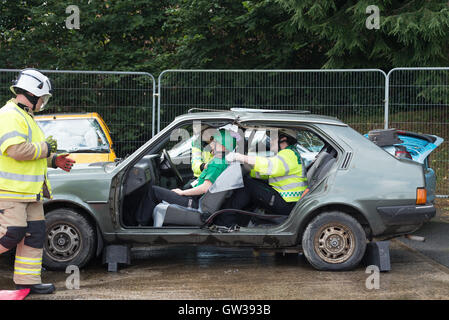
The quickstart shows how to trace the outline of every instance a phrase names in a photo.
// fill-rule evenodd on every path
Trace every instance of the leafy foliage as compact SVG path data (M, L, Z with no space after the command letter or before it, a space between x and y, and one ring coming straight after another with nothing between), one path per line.
M292 15L291 20L296 27L298 31L310 32L331 45L326 52L327 60L323 67L330 68L359 68L374 67L386 70L395 67L418 66L447 66L449 60L447 39L449 35L449 7L447 1L405 0L345 0L275 0ZM366 28L365 22L369 16L365 9L370 5L377 5L380 11L380 26L379 30Z

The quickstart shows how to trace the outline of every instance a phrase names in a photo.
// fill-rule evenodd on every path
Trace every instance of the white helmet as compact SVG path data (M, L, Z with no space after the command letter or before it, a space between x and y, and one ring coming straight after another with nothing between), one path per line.
M36 104L39 97L42 97L43 103L40 110L43 110L52 94L52 90L51 83L48 77L47 77L35 69L23 69L19 74L13 85L9 89L16 95L23 92L16 92L21 90L15 90L17 89L21 89L32 94L38 98L33 98L33 97L25 93L24 94L27 98L33 105L33 110Z

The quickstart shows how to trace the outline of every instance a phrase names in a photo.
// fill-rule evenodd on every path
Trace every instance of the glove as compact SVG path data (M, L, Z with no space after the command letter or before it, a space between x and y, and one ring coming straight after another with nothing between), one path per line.
M65 171L68 172L70 172L72 168L74 163L76 163L76 161L70 158L68 158L66 157L70 154L66 153L64 154L54 155L52 161L52 167L55 168L60 168Z
M227 154L225 158L227 162L234 162L235 160L235 152L231 152Z
M231 152L226 155L226 161L229 162L235 162L233 161L243 162L243 155L239 153Z
M49 153L56 153L57 151L58 145L57 147L57 142L52 136L48 136L50 137L47 137L45 141L46 141L48 147Z

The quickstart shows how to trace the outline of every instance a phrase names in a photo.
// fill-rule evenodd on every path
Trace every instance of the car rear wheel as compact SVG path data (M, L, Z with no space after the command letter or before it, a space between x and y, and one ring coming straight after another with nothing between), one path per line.
M367 241L365 232L359 223L352 217L342 212L333 211L321 213L310 222L303 235L302 242L303 251L306 258L312 266L319 270L349 270L357 267L364 255Z
M95 254L96 242L96 236L95 229L85 217L72 209L64 209L52 210L46 214L46 237L44 245L43 264L46 268L54 270L65 270L68 265L75 265L80 268L86 265L92 259Z

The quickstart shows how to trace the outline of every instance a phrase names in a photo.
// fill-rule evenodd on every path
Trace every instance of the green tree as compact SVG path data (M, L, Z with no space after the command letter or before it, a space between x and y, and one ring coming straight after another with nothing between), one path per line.
M219 69L244 69L319 68L323 62L322 45L307 33L299 33L290 24L291 15L279 5L273 1L268 0L250 1L216 0L181 0L170 12L171 17L165 26L166 30L171 30L170 34L175 35L176 42L175 51L171 57L171 63L178 68Z
M447 66L449 59L448 53L449 45L447 41L449 34L449 7L447 1L405 0L345 0L275 0L291 14L291 23L296 26L297 32L309 32L313 34L320 40L328 43L326 52L327 60L323 67L328 68L365 68L370 67L381 68L385 70L399 66ZM380 28L369 30L364 23L369 16L365 9L370 5L377 5L380 11Z
M36 67L41 69L128 70L160 70L165 67L162 63L164 55L170 52L170 45L165 42L166 37L165 32L161 28L167 17L164 11L174 2L170 0L147 1L143 0L126 0L58 1L54 0L40 1L27 0L17 1L0 0L1 8L0 37L0 60L3 68L11 68ZM65 9L74 3L80 10L80 29L66 29L65 19L69 16Z

